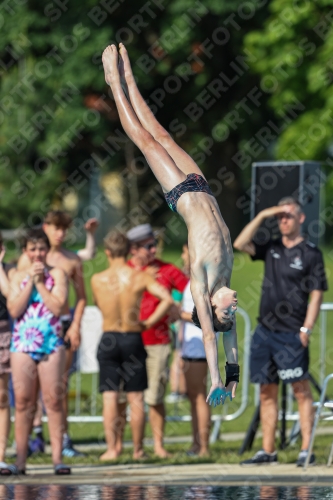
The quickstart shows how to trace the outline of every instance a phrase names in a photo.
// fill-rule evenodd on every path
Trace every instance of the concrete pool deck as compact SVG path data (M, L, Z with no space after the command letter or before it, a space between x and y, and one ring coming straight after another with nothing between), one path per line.
M0 483L7 484L48 485L52 484L73 485L95 484L120 486L121 485L172 485L209 486L227 485L240 486L249 485L304 486L333 486L333 467L320 466L310 467L306 472L292 464L284 464L272 466L242 467L236 464L204 464L182 465L169 465L165 466L149 464L134 464L136 465L83 466L77 465L72 467L72 474L68 476L54 476L52 466L43 465L27 466L27 476L0 478Z

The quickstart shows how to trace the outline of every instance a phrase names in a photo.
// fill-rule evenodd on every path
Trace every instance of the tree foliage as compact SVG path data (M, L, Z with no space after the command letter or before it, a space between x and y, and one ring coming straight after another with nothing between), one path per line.
M107 43L123 41L127 46L141 91L162 124L172 133L179 144L193 156L213 184L227 223L237 232L241 224L242 212L234 214L244 181L249 182L249 164L240 164L237 155L238 148L252 136L253 131L274 114L265 107L266 94L261 97L260 106L254 100L260 79L249 72L251 55L243 50L244 35L261 27L267 15L266 2L247 2L223 0L159 0L145 1L79 0L44 3L36 0L11 5L0 20L0 65L2 80L0 92L1 151L0 188L2 203L0 222L2 227L13 227L26 222L30 213L29 223L42 217L49 208L60 202L64 194L73 188L78 194L87 188L93 167L94 172L120 171L128 187L135 177L141 197L155 181L149 169L143 168L128 172L125 142L110 91L105 84L101 63L101 54ZM163 203L151 216L156 222L167 220L167 207Z
M291 104L298 102L299 108L295 117L290 121L278 140L276 156L289 160L302 159L330 160L332 144L333 124L332 102L333 94L333 59L332 55L333 39L332 21L333 17L333 2L325 0L307 1L296 2L292 0L273 0L270 4L270 15L264 24L263 29L251 32L245 37L245 46L254 56L256 60L252 67L258 72L269 87L271 95L269 103L277 114L286 118L286 111Z

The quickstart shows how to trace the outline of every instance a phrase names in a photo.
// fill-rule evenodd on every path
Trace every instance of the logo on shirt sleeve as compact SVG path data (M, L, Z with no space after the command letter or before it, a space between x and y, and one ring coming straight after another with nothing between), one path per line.
M275 250L271 249L271 253L273 258L278 259L280 259L281 258L280 254L278 254Z
M303 270L303 264L301 258L297 256L297 257L294 258L292 263L290 263L290 267L299 270Z

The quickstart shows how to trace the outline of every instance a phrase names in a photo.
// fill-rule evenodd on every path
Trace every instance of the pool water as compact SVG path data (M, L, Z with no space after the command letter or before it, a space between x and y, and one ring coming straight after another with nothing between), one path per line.
M0 500L91 500L185 500L189 499L212 500L243 500L247 499L272 500L333 500L333 487L313 487L301 486L297 487L253 486L192 486L131 486L95 485L70 486L56 485L41 486L21 485L0 485Z

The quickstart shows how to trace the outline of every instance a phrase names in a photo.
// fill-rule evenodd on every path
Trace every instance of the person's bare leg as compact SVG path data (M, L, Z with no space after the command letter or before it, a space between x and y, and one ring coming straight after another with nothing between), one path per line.
M198 423L196 407L194 389L192 382L192 380L189 375L190 367L193 362L185 361L184 364L184 371L185 381L187 389L187 395L189 399L191 411L191 416L192 438L192 444L189 451L197 454L200 450L200 446L198 428Z
M34 417L33 423L33 427L42 427L43 423L42 424L43 409L43 405L41 397L41 396L40 392L38 395L36 411Z
M154 138L158 142L164 147L176 164L179 169L183 171L185 175L192 173L196 173L203 176L201 169L187 153L175 142L167 131L158 121L144 100L136 84L132 71L127 51L124 45L120 43L120 49L119 68L121 78L126 82L126 86L131 104L141 124Z
M184 362L181 357L181 353L179 349L173 351L173 359L170 368L170 376L169 376L171 392L180 394L185 395L186 393L186 383L184 373Z
M168 192L185 179L186 175L179 169L166 150L153 137L149 132L143 128L131 105L126 97L121 84L118 66L118 53L115 45L111 45L104 50L102 58L105 74L105 80L111 87L121 123L127 135L137 146L142 152L146 158L153 172L165 193Z
M198 423L196 403L196 399L191 392L191 396L189 393L188 395L190 403L191 409L191 414L192 420L191 418L192 430L192 444L189 451L198 454L200 450L200 444L198 428Z
M63 400L66 396L66 387L63 380L63 376L65 365L65 352L63 346L55 352L49 355L45 361L41 361L38 365L38 371L42 395L43 401L45 406L48 419L48 424L49 430L53 464L56 465L61 464L63 432Z
M131 424L133 447L133 458L138 459L144 457L145 455L143 447L143 443L145 424L145 412L144 403L143 392L128 392L127 395L130 406L131 411L130 426Z
M201 362L190 362L188 369L186 372L186 380L188 391L188 395L191 402L191 409L195 417L193 421L193 427L194 441L195 445L193 451L198 452L200 456L207 456L209 453L209 442L210 420L210 408L206 401L207 375L207 363ZM196 424L194 429L194 424Z
M63 379L66 389L66 395L63 399L62 401L63 415L63 430L64 434L68 434L68 423L67 419L68 415L68 388L69 374L73 359L73 351L70 350L72 349L66 349L65 352L65 362Z
M38 386L37 381L38 376L36 364L27 353L11 353L11 364L13 384L15 399L15 437L17 452L16 465L21 470L25 469L28 446L28 440L32 425L32 423L36 409L37 391Z
M172 456L165 449L163 445L164 430L165 422L165 407L163 403L153 406L149 406L149 416L150 424L152 429L154 444L154 453L158 456L162 458L167 458Z
M104 391L103 394L103 423L104 427L105 437L107 448L106 452L102 454L99 458L99 460L112 460L116 459L120 455L117 451L116 445L117 441L117 430L119 418L118 409L118 392L114 391Z
M298 403L299 414L302 439L302 450L308 450L312 429L314 416L313 401L310 385L308 380L301 380L303 381L296 382L292 384L295 397Z
M4 461L10 426L10 417L9 396L8 383L9 377L9 373L0 374L0 462Z
M209 444L210 422L210 406L206 402L206 396L207 398L206 388L204 392L201 388L198 393L196 400L197 415L198 423L198 429L200 445L199 456L209 456Z
M116 450L119 456L122 452L123 446L123 439L126 423L126 414L127 402L119 402L118 400L118 406L119 424L117 430L116 446Z
M278 384L264 384L260 386L260 415L263 437L263 450L267 453L273 453L275 450L275 435L278 418Z

